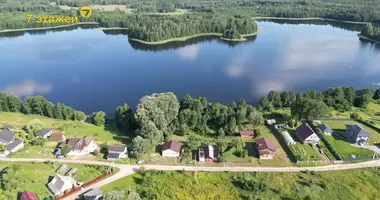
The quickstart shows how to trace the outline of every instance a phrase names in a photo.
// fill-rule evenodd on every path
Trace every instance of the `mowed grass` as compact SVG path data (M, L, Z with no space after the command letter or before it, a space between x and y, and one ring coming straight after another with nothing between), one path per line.
M357 157L365 157L372 156L373 154L373 152L369 150L365 149L363 149L351 146L350 143L347 142L342 139L337 137L338 136L328 136L326 135L325 137L338 154L344 159L350 159L351 157L351 155L355 155Z
M345 132L347 128L346 127L345 125L351 125L358 124L360 125L371 134L369 141L369 145L373 145L374 142L380 142L380 133L379 133L375 130L371 128L356 121L352 120L324 120L323 123L327 124L329 127L335 131L340 132Z
M119 190L128 191L130 185L133 190L137 185L137 192L145 199L144 193L140 191L148 189L164 199L216 199L221 200L234 199L243 199L241 195L252 194L256 197L262 199L280 200L281 199L316 199L321 200L342 199L346 200L369 199L380 199L379 189L380 171L376 169L368 168L370 169L360 169L340 171L301 173L268 173L262 172L254 174L250 173L243 173L244 176L251 177L261 177L268 188L260 192L252 192L242 189L234 182L232 177L239 173L225 172L162 172L150 173L148 179L147 175L133 175L119 180L102 187L101 190L105 193L115 190ZM213 195L217 190L224 194L220 196Z
M17 172L17 185L16 189L12 190L2 190L0 187L0 196L6 196L10 195L12 198L10 199L17 199L18 193L27 190L32 192L36 194L41 199L48 196L54 196L49 190L46 185L51 177L55 176L56 172L55 171L62 165L58 163L54 164L50 163L51 164L39 163L17 163L1 162L0 167L5 168L14 165L21 165L20 171ZM72 177L77 181L85 183L105 173L106 169L102 167L88 165L72 164L66 164L70 167L74 167L78 169L77 173Z
M138 180L142 178L142 175L141 175L137 173L132 175L131 175L118 180L104 186L100 188L103 194L108 193L114 190L118 190L123 191L126 193L131 189L131 190L136 191L137 187L137 184Z
M117 143L125 143L129 141L127 136L125 136L116 131L107 129L106 127L99 127L92 124L82 122L66 120L61 120L48 118L43 116L35 115L27 115L19 113L1 112L0 115L0 124L9 124L13 126L18 129L23 129L27 123L34 119L38 119L43 123L45 128L52 128L62 130L66 138L75 137L93 136L98 143L108 142L108 144Z

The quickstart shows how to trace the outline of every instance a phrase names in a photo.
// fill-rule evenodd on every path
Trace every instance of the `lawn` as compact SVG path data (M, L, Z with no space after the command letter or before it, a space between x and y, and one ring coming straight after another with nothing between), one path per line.
M318 152L315 151L311 146L306 144L302 144L296 135L295 128L288 128L288 130L287 130L291 136L297 143L298 144L290 145L289 145L294 155L299 158L297 160L305 161L308 160L321 160L321 158Z
M324 120L323 123L327 124L329 127L335 131L341 132L345 132L346 130L346 126L344 125L349 125L358 124L360 125L371 134L371 136L369 140L369 144L371 145L375 142L380 142L380 133L379 133L375 130L365 125L359 123L359 122L352 120Z
M106 127L100 127L90 124L82 122L61 120L48 118L43 116L35 115L27 115L18 113L0 112L0 124L9 124L13 126L18 129L22 129L26 124L34 119L39 119L43 123L46 128L52 128L62 130L66 137L83 137L87 135L93 136L98 143L107 142L108 144L115 143L127 143L130 141L128 137L110 128Z
M53 152L57 144L56 142L48 142L48 143L44 145L44 147L37 146L25 145L25 147L16 152L10 154L9 157L28 158L54 158Z
M221 172L181 172L177 171L153 172L146 173L142 175L133 175L119 180L102 187L101 190L105 193L114 190L122 190L127 191L130 185L132 190L136 188L142 199L179 199L183 200L202 199L217 200L240 199L249 199L248 196L255 197L252 199L269 199L273 200L288 199L316 199L320 200L343 199L347 200L366 199L380 199L379 188L380 172L375 169L354 169L356 170L302 173L243 173ZM235 178L240 176L252 181L246 184L242 184ZM259 184L261 189L257 190Z
M129 188L134 191L136 191L137 187L137 181L143 177L139 174L137 173L132 175L131 175L118 180L104 186L100 188L103 194L113 191L111 190L121 190L127 192L129 191Z
M6 197L11 196L11 199L17 199L17 195L25 190L28 190L36 194L41 199L48 196L52 196L52 194L49 190L46 185L48 183L49 177L55 176L55 169L59 168L61 164L57 163L56 164L50 163L49 164L43 163L14 163L2 162L0 165L3 168L7 166L10 167L15 165L19 165L20 169L16 173L10 174L15 177L11 179L16 182L16 184L13 190L4 190L1 186L0 191L0 199L6 199ZM83 182L87 182L105 173L107 171L103 167L87 165L73 164L66 164L70 167L74 167L78 169L77 173L73 177L76 181ZM4 183L0 184L3 185Z
M351 157L351 155L355 155L357 157L365 157L372 156L373 154L373 152L369 150L359 148L351 146L350 143L347 142L341 138L340 138L337 136L328 136L326 135L325 137L338 154L344 159L350 159Z

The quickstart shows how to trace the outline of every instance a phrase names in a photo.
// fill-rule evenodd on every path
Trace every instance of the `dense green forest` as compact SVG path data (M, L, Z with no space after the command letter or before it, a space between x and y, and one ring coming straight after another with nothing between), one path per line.
M20 112L26 114L35 114L45 116L51 118L69 120L85 120L86 116L83 112L75 110L70 107L60 103L54 104L45 98L41 96L26 96L23 102L20 98L12 94L9 95L3 92L0 92L0 112Z
M368 24L362 29L361 34L362 35L376 40L380 41L380 26L378 26L374 24L368 23L370 24Z

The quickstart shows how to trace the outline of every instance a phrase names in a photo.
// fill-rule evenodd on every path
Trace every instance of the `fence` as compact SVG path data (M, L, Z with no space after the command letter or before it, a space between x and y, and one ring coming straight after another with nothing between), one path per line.
M318 131L320 129L316 127L315 128L314 124L311 123L309 124L312 128L318 135L319 136L326 147L334 156L337 160L343 160L343 159L335 150L330 144L325 137L324 134Z
M107 172L107 173L100 176L86 183L79 187L72 190L67 193L66 193L63 195L56 198L56 200L61 200L68 196L69 196L89 186L113 174L111 173L113 172Z

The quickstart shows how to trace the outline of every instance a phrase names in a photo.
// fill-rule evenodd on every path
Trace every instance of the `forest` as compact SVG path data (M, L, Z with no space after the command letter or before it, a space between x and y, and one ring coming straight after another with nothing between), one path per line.
M362 29L361 34L361 35L365 36L369 38L376 39L374 40L380 41L380 26L373 24L370 23L368 24Z
M26 96L22 102L19 97L12 94L8 94L0 91L0 112L20 112L26 114L33 114L45 116L51 118L67 120L77 120L81 121L86 119L85 113L76 110L70 107L60 103L54 104L45 98L41 96Z

